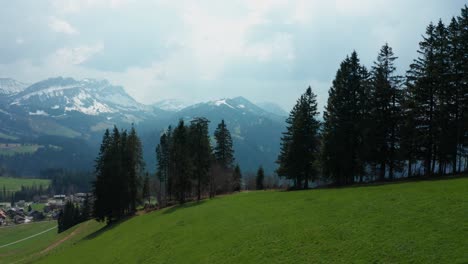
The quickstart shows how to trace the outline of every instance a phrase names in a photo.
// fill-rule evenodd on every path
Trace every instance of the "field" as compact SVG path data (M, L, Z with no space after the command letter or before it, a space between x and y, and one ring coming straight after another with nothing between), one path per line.
M5 143L1 143L0 146L0 155L8 156L12 156L18 154L24 154L28 153L30 154L35 153L38 149L43 147L43 146L35 144L23 144L11 143L7 144Z
M141 215L106 228L92 220L82 224L63 234L55 235L31 250L27 244L21 247L30 252L37 252L21 262L42 263L282 263L468 263L468 178L446 180L417 182L376 186L290 192L272 191L245 192ZM50 251L42 252L51 241L58 241L71 237ZM0 233L3 242L17 239L7 239ZM1 256L6 251L0 251L0 264L4 260Z
M103 226L94 221L84 223L80 226L74 227L61 234L57 234L56 221L44 221L46 222L41 222L26 224L10 227L4 227L0 228L0 263L24 263L33 262L38 258L54 248L60 246L61 249L65 249L78 240L83 239L85 234L88 234L98 229ZM8 244L31 236L42 232L44 231L48 231L39 235L12 245L4 246ZM69 235L73 233L73 236Z
M3 186L5 186L6 191L17 191L21 189L21 186L31 186L36 185L38 188L41 184L45 190L49 185L51 180L43 179L36 179L22 178L0 177L0 191L3 191Z

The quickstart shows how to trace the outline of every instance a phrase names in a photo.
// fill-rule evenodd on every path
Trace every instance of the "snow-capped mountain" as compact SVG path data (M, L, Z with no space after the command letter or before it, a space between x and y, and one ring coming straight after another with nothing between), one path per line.
M67 78L57 77L59 78L51 78L34 84L13 96L9 107L19 107L26 110L33 115L60 116L65 115L70 112L78 112L87 115L93 116L126 112L134 112L146 110L145 106L137 102L125 92L123 88L119 86L113 86L107 81L102 81L90 79L78 80Z
M190 104L184 101L176 99L167 99L156 102L152 105L155 107L166 111L175 112L179 111L189 106Z
M115 125L121 129L128 129L132 124L136 126L144 147L144 157L150 170L155 167L154 149L158 143L161 132L170 125L176 125L181 118L188 122L195 117L204 117L210 120L210 135L214 132L217 125L224 119L233 137L236 159L244 171L255 171L259 165L263 165L267 173L272 173L275 167L275 161L279 150L281 133L284 128L285 117L268 112L242 97L220 99L188 106L183 102L176 100L166 100L150 106L138 103L119 86L115 86L104 80L85 79L81 80L58 77L38 82L26 87L21 83L10 79L3 87L8 87L8 95L0 96L0 143L36 144L43 147L31 156L22 156L20 162L15 155L11 158L0 156L0 163L8 168L13 168L22 174L34 175L45 169L52 167L64 167L88 170L92 168L92 160L97 154L104 130Z
M18 93L24 90L28 85L28 84L23 83L10 78L0 78L0 96L10 96Z

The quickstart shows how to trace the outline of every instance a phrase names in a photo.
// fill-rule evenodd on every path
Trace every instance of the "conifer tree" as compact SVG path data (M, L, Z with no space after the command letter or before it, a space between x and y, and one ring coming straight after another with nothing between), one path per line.
M236 165L233 172L232 178L233 186L233 190L234 192L239 191L241 190L242 176L242 175L239 164L236 164Z
M368 121L364 118L368 115L369 81L369 75L365 67L361 65L356 52L353 52L351 56L346 58L341 64L329 93L328 101L324 115L324 121L322 161L324 175L330 178L337 184L350 184L355 181L355 177L363 175L366 160L363 128L366 128L365 122Z
M208 181L208 173L211 163L211 158L212 152L209 135L208 128L209 121L205 118L196 118L191 121L190 128L190 144L191 154L193 161L193 175L196 182L197 190L197 200L201 199L202 186Z
M386 43L381 49L372 70L371 106L370 115L371 122L369 122L370 129L366 137L365 144L371 144L369 160L379 165L379 179L383 180L388 169L389 180L393 178L394 172L399 166L397 155L399 145L400 129L399 124L401 121L401 91L399 87L403 78L395 74L396 68L393 62L398 58L394 56L392 48Z
M190 190L191 186L190 187L193 170L193 166L189 150L188 152L189 140L189 135L188 128L184 125L184 121L180 119L178 126L174 129L172 138L171 161L173 165L174 171L173 169L174 182L173 184L175 193L177 198L180 203L185 203L187 195Z
M318 113L317 108L316 96L309 87L303 95L298 99L287 120L287 131L283 133L280 153L277 162L280 165L277 171L278 175L283 176L294 181L294 188L308 188L308 182L314 179L317 171L315 162L319 152L318 132L320 124L317 118Z
M257 172L256 179L256 190L263 190L264 188L264 171L262 166L260 166Z
M218 125L214 133L215 141L216 139L216 144L214 150L214 155L216 162L222 166L223 168L227 169L231 168L234 161L234 155L233 144L230 132L228 130L224 120Z

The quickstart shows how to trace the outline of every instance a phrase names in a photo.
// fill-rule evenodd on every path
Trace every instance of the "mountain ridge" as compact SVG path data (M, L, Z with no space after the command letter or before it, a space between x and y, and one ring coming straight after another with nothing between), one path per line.
M154 105L145 105L138 102L125 92L122 86L113 85L105 80L86 79L78 80L72 78L56 77L38 82L6 96L0 96L0 144L10 142L30 144L40 142L47 145L59 146L64 151L63 155L96 156L103 131L116 125L124 130L132 125L136 127L144 146L144 156L150 171L154 171L155 166L154 149L162 132L170 125L176 125L180 118L188 122L195 117L207 117L210 121L210 134L224 118L233 136L236 159L246 171L255 171L261 164L269 174L274 172L276 155L279 150L279 141L283 128L284 118L267 111L241 96L197 103L177 110L161 109ZM70 151L70 141L60 139L81 140L83 150L78 150L75 143ZM2 155L0 146L0 161L4 164L16 163ZM68 165L43 161L53 167ZM37 175L37 171L28 173ZM91 163L88 168L93 168Z

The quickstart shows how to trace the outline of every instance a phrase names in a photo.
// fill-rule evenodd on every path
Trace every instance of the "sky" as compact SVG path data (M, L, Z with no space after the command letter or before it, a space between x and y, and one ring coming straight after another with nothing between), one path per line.
M403 74L413 59L417 58L417 48L427 25L440 19L448 23L451 17L458 15L466 1L462 0L288 0L178 1L170 0L149 1L141 0L14 0L0 0L0 77L9 77L29 84L52 77L61 76L79 79L85 78L106 79L116 85L122 85L128 93L138 101L147 104L174 98L188 102L199 102L228 97L243 96L255 102L269 101L277 103L288 111L309 85L317 95L320 108L325 106L329 88L341 61L355 49L363 63L370 68L382 44L388 42L398 57L397 68Z

